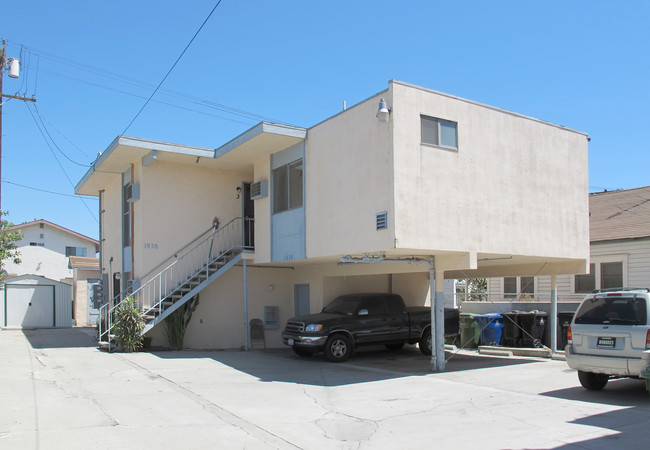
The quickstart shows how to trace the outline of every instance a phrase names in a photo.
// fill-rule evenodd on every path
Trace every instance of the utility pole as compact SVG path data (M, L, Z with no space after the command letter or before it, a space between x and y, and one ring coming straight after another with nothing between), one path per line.
M11 98L26 101L36 102L36 98L21 97L21 96L5 94L3 92L3 82L4 70L8 63L10 64L9 71L9 76L13 78L18 78L19 74L19 60L12 58L6 58L6 42L3 38L2 45L2 49L0 53L0 212L1 210L1 189L2 159L2 98ZM1 217L1 211L0 213L0 219Z

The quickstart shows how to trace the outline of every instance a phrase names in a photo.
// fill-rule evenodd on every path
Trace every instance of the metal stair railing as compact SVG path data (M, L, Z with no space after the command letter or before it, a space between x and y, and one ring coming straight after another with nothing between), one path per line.
M108 325L108 317L109 311L114 309L117 306L133 291L132 286L127 286L120 292L107 302L100 306L99 312L98 329L98 341L110 341ZM178 258L178 254L184 254L184 251L193 245L207 234L215 231L214 226L206 230L186 244L181 247L170 256L157 265L141 278L146 280L152 273L157 273L162 270L174 260ZM104 293L108 290L104 285Z
M215 262L233 257L244 250L252 250L252 236L254 219L237 217L218 229L212 229L210 235L196 244L131 293L122 292L114 299L104 305L100 309L100 318L99 341L105 336L110 348L111 332L114 326L113 319L114 312L127 295L136 299L138 307L146 314L153 312L162 313L164 300L204 272L206 280L210 275L211 267ZM102 329L102 320L105 320L105 330Z

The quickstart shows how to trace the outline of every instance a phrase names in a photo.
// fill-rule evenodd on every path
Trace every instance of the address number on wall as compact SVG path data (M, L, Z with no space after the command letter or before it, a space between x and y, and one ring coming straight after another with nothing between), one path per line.
M145 249L158 249L158 244L156 243L145 243L144 246Z

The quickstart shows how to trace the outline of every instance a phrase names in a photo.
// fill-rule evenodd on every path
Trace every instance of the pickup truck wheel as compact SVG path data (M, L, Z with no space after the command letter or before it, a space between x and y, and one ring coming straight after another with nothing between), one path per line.
M592 390L602 390L606 385L608 381L609 377L605 374L601 374L579 371L578 372L578 377L581 384L585 389Z
M424 355L431 356L432 354L432 343L431 328L427 328L424 332L418 344L420 350Z
M308 357L313 355L313 351L307 349L295 347L292 347L293 351L298 355L302 357Z
M335 334L330 336L326 343L324 351L325 355L330 362L342 362L347 360L352 355L352 345L350 340L345 334Z
M403 342L399 342L401 343L397 343L385 344L385 346L388 350L395 351L401 350L403 348L404 344Z

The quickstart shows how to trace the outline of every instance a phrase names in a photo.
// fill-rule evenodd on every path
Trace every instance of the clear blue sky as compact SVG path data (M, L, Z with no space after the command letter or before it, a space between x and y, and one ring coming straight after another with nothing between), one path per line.
M349 106L386 88L389 79L398 79L587 132L591 138L589 162L590 191L634 188L650 184L650 155L648 140L650 101L650 1L541 0L475 1L223 0L218 8L158 93L125 135L215 149L263 119L308 127L340 111L344 99ZM4 93L36 96L38 112L15 99L3 104L2 207L14 224L42 218L97 239L98 200L69 197L93 160L126 128L203 22L218 0L40 1L24 0L3 3L0 36L7 40L8 57L22 57L22 76L17 81L4 75Z

